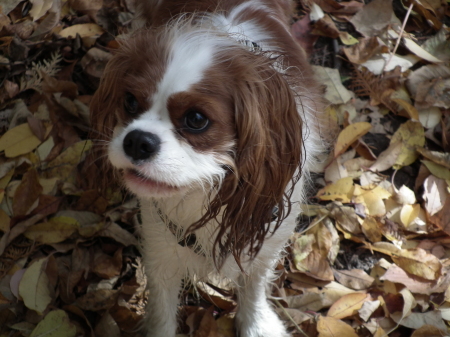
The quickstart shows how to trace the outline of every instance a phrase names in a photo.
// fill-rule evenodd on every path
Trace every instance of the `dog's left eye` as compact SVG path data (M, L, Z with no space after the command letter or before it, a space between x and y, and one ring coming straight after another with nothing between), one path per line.
M124 108L126 112L132 115L138 112L139 106L139 104L135 96L128 92L125 95Z
M199 132L203 131L207 128L209 124L209 120L205 115L200 112L196 110L190 110L186 113L185 118L185 124L189 131L194 132Z

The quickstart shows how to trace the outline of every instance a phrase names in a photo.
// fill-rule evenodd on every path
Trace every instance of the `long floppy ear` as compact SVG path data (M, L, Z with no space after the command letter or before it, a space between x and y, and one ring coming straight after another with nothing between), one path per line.
M213 256L220 267L230 252L242 269L240 259L244 254L251 259L257 255L265 238L276 230L290 213L291 205L290 199L293 187L300 178L302 157L302 120L297 110L295 94L284 77L276 70L266 56L261 56L258 60L260 64L245 65L236 72L236 77L240 77L234 89L235 118L237 141L235 152L235 167L231 168L233 172L228 173L217 194L207 206L207 212L200 221L192 226L193 231L212 218L216 218L221 221L213 249ZM277 206L278 214L274 220L274 210ZM289 191L285 189L291 182L291 187ZM275 226L270 226L270 222L275 222ZM221 220L219 213L223 209Z
M100 193L105 193L108 187L113 187L118 181L115 177L115 172L107 157L107 147L112 137L114 128L117 124L117 119L116 110L118 106L117 100L120 80L120 74L117 66L120 61L116 58L114 58L107 64L98 89L95 93L90 104L90 111L91 129L88 137L93 141L93 147L90 153L86 159L85 178L89 188L97 189Z

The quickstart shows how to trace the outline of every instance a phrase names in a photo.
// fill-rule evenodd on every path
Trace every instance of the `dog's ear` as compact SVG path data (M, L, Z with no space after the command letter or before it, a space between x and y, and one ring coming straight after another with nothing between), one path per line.
M302 121L297 109L295 95L285 78L275 69L265 56L259 59L260 64L253 64L239 70L235 77L240 78L235 86L233 95L236 130L235 167L231 168L217 193L207 206L207 213L192 229L198 228L215 216L220 223L212 254L220 267L227 255L232 254L240 266L240 258L244 255L253 258L259 251L265 238L276 230L289 213L291 208L290 199L293 187L299 179L301 173L302 151ZM285 190L290 183L291 189ZM270 222L275 222L274 226L270 226Z
M116 110L118 106L119 91L120 75L119 71L115 67L114 57L107 65L101 80L100 85L93 97L90 104L90 113L91 129L88 137L93 141L93 147L90 153L86 159L85 172L85 177L88 187L99 190L102 193L106 193L108 187L113 187L118 180L115 177L115 172L107 157L107 149L112 137L114 128L117 124L117 117Z

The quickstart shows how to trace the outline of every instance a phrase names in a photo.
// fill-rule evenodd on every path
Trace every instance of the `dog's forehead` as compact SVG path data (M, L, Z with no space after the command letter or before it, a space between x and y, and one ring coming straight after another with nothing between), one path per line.
M174 41L169 51L168 61L161 78L156 84L156 90L151 99L152 105L152 109L160 110L166 106L169 98L173 95L177 93L189 91L191 87L201 82L207 69L209 69L213 63L214 51L214 45L207 40L203 41L187 36L186 39L178 39Z

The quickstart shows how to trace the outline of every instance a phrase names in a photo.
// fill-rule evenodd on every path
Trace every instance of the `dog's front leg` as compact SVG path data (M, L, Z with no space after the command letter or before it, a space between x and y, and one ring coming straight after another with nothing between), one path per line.
M268 284L273 277L273 273L270 269L256 268L248 275L241 275L238 282L238 310L236 318L239 337L287 337L291 336L286 330L282 322L269 303L267 299L266 292Z
M177 273L172 276L172 277L164 272L160 274L158 272L159 267L154 270L150 269L146 271L149 293L147 309L147 314L145 326L147 334L147 337L175 337L177 326L177 312L181 282L181 276ZM146 263L147 267L150 263Z
M182 248L178 244L174 235L168 230L164 224L156 221L146 209L143 209L143 224L141 228L143 261L147 278L147 286L149 290L149 295L145 322L144 326L148 337L175 337L177 326L177 311L181 286L181 282L184 275L185 269L180 251Z

